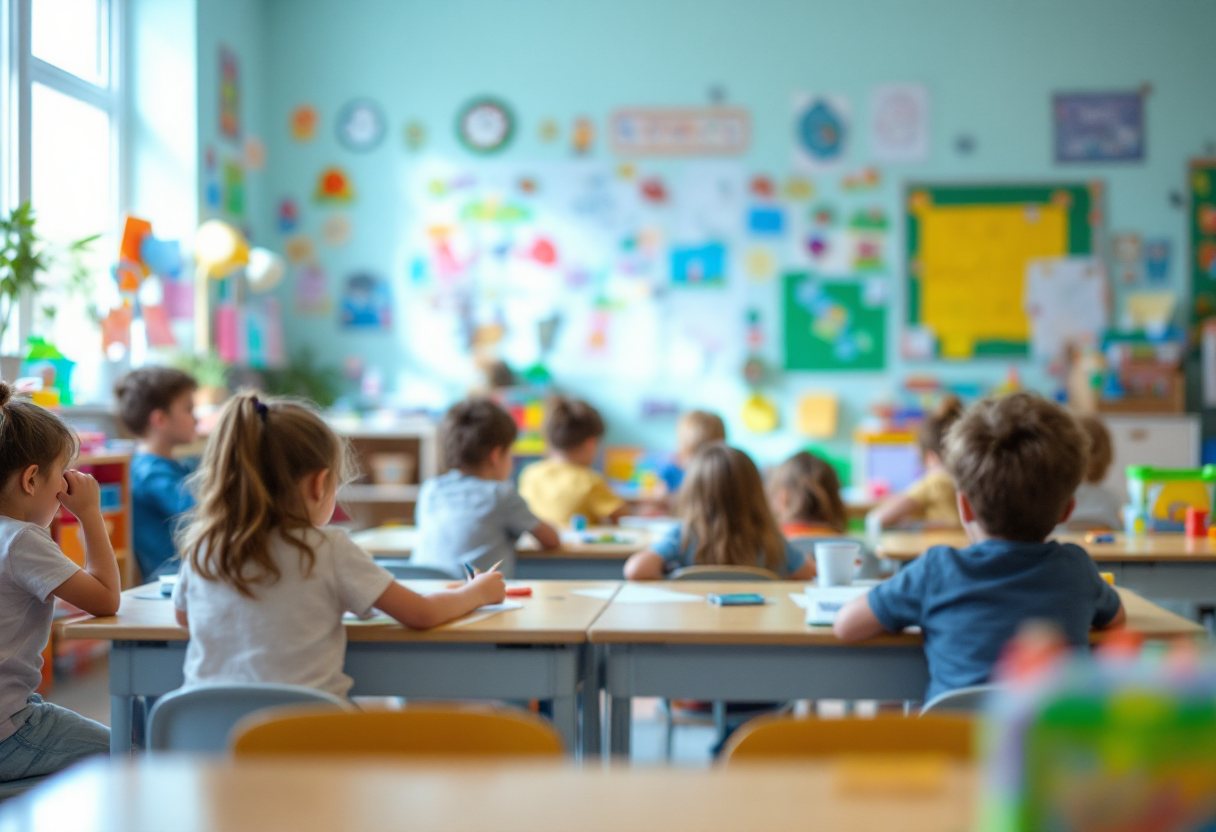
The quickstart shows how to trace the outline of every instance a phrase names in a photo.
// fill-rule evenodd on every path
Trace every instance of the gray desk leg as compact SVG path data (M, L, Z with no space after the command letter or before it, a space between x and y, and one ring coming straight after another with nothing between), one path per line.
M554 697L552 701L553 714L552 719L554 727L561 735L568 753L573 757L577 755L578 747L578 699L574 696Z
M133 697L128 695L111 695L111 723L110 750L112 756L123 756L130 755L132 751L132 719Z
M583 649L584 667L581 696L582 718L582 763L599 762L602 752L602 725L600 709L600 694L602 687L601 664L602 658L600 649L595 644L586 644Z
M610 697L608 714L610 737L610 751L613 756L628 759L630 755L631 727L631 699L627 697Z

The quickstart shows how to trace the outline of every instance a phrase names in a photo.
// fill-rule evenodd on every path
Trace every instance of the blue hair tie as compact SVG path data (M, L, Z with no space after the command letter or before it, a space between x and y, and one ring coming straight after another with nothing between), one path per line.
M268 406L260 401L255 395L252 400L256 411L261 420L265 423L269 410Z

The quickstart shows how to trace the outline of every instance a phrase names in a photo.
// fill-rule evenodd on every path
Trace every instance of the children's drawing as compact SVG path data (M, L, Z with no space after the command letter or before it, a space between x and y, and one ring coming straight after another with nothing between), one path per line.
M347 278L341 301L341 321L346 328L369 329L389 329L392 324L392 314L391 297L387 283L377 276L366 272L359 272Z
M1145 274L1148 282L1159 284L1169 281L1171 254L1171 244L1169 238L1155 238L1146 241L1144 248L1144 254Z
M279 231L285 234L289 234L295 231L299 222L299 209L298 204L293 198L285 197L279 201L277 213L277 223Z
M298 142L305 142L310 141L315 137L319 118L318 112L313 106L305 104L297 107L292 111L289 122L289 128L292 139Z
M327 314L331 308L331 302L328 293L328 284L326 275L320 264L310 263L300 268L295 276L294 289L294 306L297 313L307 315L316 315Z
M318 177L314 197L316 201L324 203L348 203L353 201L355 197L355 190L345 170L336 166L324 168Z
M241 98L238 59L234 51L221 45L219 52L220 72L219 99L219 127L222 136L233 141L239 141L241 137L241 123L240 110Z
M386 130L385 118L378 104L370 99L355 99L345 104L339 113L336 125L337 137L342 146L353 152L367 152L376 148L383 140Z
M812 170L835 167L845 160L847 153L849 108L846 99L836 96L801 93L794 96L794 130L795 164L802 168Z
M699 246L677 247L671 250L671 282L673 286L692 287L716 287L724 285L726 281L726 247L721 243L710 243Z
M929 99L927 90L923 85L910 83L893 83L876 86L872 93L870 105L870 150L876 160L882 162L921 162L928 159L930 150L929 113Z

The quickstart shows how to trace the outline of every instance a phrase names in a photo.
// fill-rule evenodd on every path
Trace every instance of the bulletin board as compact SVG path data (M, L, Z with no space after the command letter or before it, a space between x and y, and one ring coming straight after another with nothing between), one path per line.
M1193 292L1192 320L1196 324L1216 315L1216 159L1192 160L1190 167L1190 225L1191 243L1190 270Z
M952 185L908 184L905 204L909 327L924 336L916 341L933 344L933 356L957 361L978 357L1021 357L1029 353L1030 323L1024 307L1025 271L1030 259L1092 254L1100 215L1100 184Z

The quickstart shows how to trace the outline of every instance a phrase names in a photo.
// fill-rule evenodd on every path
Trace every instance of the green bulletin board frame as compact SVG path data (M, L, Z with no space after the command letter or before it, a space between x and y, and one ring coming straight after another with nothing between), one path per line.
M1191 321L1197 326L1207 319L1216 316L1216 276L1213 272L1213 264L1216 260L1216 234L1213 230L1212 219L1216 210L1216 159L1197 159L1190 162L1189 189L1190 200L1189 225L1191 245L1188 259L1192 290ZM1200 343L1196 337L1194 343Z
M924 193L934 206L962 206L983 207L1015 204L1034 205L1048 205L1068 195L1068 255L1086 255L1093 254L1101 221L1102 182L1087 183L999 184L944 184L908 183L904 203L905 217L907 296L907 325L915 327L921 325L921 285L919 275L920 244L921 240L920 223L913 209L913 198ZM1025 357L1029 355L1029 343L1025 341L994 341L976 341L973 357Z

